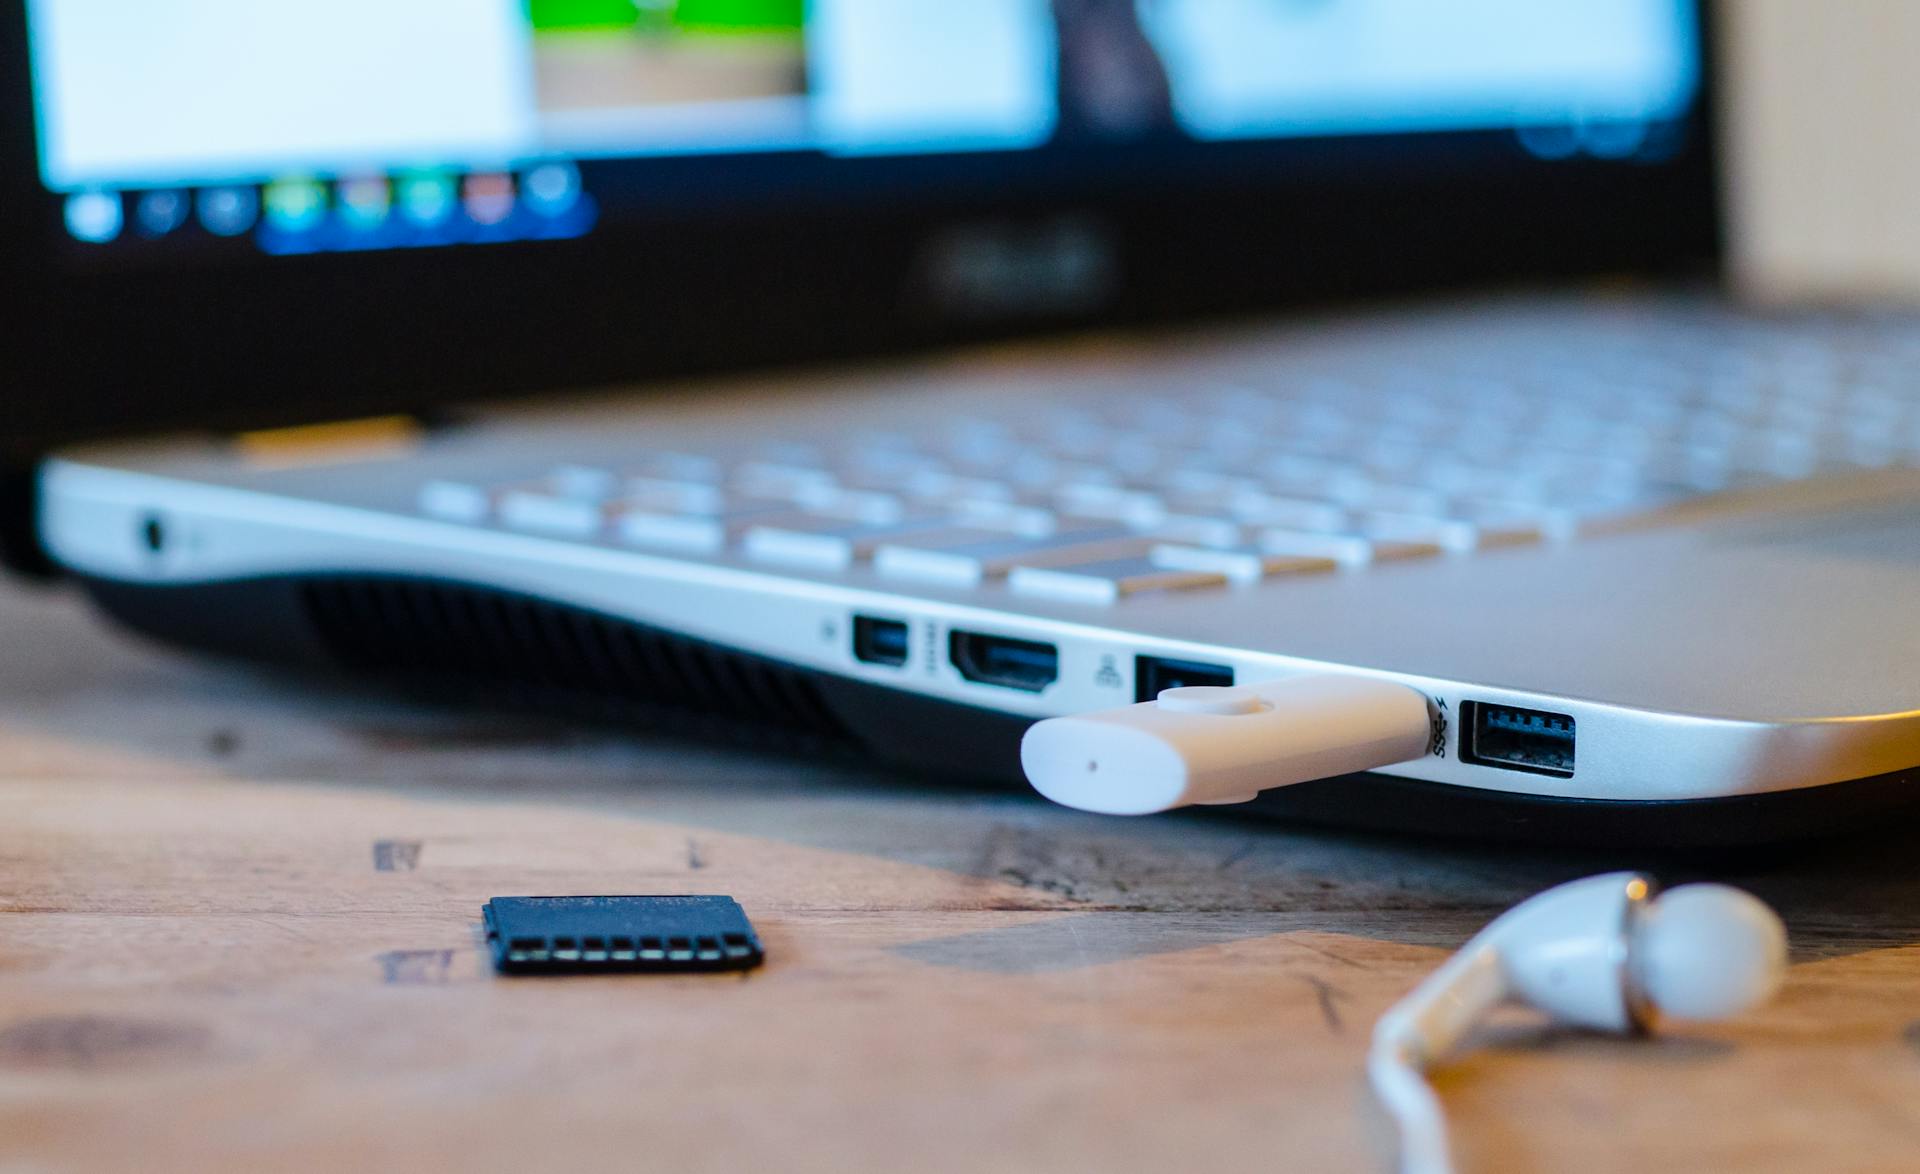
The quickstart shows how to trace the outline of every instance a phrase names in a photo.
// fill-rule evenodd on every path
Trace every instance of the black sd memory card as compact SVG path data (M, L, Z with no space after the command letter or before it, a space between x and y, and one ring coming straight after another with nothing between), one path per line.
M719 895L661 896L494 897L483 907L487 937L497 971L506 974L721 971L753 968L765 959L760 941L741 907L731 897Z

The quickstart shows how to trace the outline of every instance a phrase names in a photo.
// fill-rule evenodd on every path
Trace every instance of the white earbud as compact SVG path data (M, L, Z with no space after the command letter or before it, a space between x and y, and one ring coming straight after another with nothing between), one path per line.
M1427 1173L1450 1170L1440 1106L1420 1073L1454 1048L1480 1018L1499 1003L1518 1002L1539 1009L1558 1022L1610 1032L1648 1030L1658 1018L1719 1019L1737 1014L1769 998L1781 983L1786 963L1786 934L1773 910L1746 892L1716 884L1686 885L1655 897L1655 883L1640 874L1614 873L1561 885L1523 903L1490 924L1376 1024L1368 1072L1377 1093L1401 1125L1403 1171Z

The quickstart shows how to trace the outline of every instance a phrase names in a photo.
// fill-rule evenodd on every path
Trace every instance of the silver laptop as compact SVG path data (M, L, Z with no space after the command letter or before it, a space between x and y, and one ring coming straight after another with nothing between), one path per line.
M622 719L782 732L801 753L837 745L943 772L1016 779L1019 735L1034 720L1154 699L1164 689L1336 671L1405 683L1430 699L1430 753L1378 771L1269 792L1250 809L1297 818L1538 838L1736 843L1815 831L1905 802L1920 776L1920 324L1895 314L1745 315L1712 294L1717 239L1701 14L1679 0L1319 4L1149 0L415 1L271 15L236 0L132 14L64 0L32 0L13 30L34 82L9 116L36 128L32 181L44 397L25 408L39 548L125 622L187 646L387 679L441 682L480 702L560 702Z

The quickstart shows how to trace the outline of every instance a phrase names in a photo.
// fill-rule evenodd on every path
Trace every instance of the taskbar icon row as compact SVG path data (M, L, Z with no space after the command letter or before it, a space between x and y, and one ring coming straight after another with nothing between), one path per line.
M435 170L328 177L289 175L264 183L137 191L90 190L69 194L65 206L65 225L75 241L104 245L127 238L157 240L196 233L221 238L251 238L261 250L276 255L578 237L591 229L597 212L572 163L552 160L517 171L456 172Z

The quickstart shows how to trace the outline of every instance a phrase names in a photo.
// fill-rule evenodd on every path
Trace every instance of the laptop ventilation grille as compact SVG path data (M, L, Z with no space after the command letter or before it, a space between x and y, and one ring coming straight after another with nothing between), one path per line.
M374 577L327 577L300 583L301 604L313 629L335 660L354 671L450 684L516 704L553 705L615 720L713 717L730 727L751 727L814 740L850 742L854 739L825 703L809 675L776 662L601 614L480 587Z

